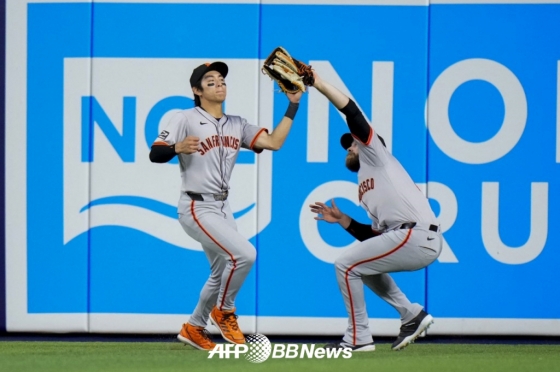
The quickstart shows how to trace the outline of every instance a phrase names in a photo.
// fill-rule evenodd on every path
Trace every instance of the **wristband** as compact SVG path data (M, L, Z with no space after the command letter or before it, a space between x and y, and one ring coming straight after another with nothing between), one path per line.
M289 118L292 120L294 120L294 118L297 112L299 107L299 103L293 103L291 101L288 107L284 116Z

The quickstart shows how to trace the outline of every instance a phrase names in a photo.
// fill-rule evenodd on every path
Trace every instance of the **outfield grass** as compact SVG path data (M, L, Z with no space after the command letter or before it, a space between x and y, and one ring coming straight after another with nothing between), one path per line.
M222 372L237 371L302 371L306 372L326 371L377 372L383 371L430 372L467 371L471 372L496 371L516 372L521 371L560 371L560 345L510 345L466 344L433 344L425 343L415 344L400 352L390 351L390 344L379 344L374 352L356 353L349 359L270 359L260 364L253 364L244 359L208 359L208 353L178 343L156 342L45 342L0 342L0 371L18 372L63 371L100 371L115 372L132 371L136 372L151 371L171 372L176 371L217 371Z

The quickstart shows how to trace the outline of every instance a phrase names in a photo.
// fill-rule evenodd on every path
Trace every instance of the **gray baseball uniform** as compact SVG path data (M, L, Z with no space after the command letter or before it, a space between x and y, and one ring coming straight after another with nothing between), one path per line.
M200 137L198 152L191 154L179 154L180 171L182 180L181 194L178 206L179 222L188 235L200 242L211 266L211 273L202 290L199 302L189 321L192 325L205 327L211 310L215 304L220 311L233 310L236 296L256 258L256 250L238 231L227 198L231 174L241 147L251 149L260 133L267 130L250 124L244 119L237 116L225 115L218 120L199 107L178 112L172 119L153 144L171 145L181 142L188 136Z
M383 232L382 234L366 240L344 252L335 262L338 283L349 315L349 323L343 341L348 344L361 345L373 342L369 327L364 298L363 283L399 312L403 323L411 321L422 309L421 305L411 303L387 273L403 271L413 271L426 267L436 259L441 251L442 241L435 217L424 194L420 191L399 162L383 145L372 129L365 144L357 138L360 165L358 176L360 204L368 213L373 222L372 228Z

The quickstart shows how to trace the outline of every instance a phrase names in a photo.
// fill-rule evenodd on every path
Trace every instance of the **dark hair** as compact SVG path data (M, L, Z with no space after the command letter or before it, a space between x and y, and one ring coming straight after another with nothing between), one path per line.
M193 91L194 97L194 99L195 107L199 107L201 105L200 96L196 95ZM200 90L201 91L203 90L202 85L200 80L195 84L194 83L193 88L196 88Z

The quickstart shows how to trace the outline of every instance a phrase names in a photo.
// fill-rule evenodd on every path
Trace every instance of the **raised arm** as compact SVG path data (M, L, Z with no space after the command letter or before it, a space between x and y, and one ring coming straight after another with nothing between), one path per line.
M336 108L340 110L347 106L350 100L350 98L326 81L321 78L316 72L313 72L314 80L313 86L329 100Z
M344 114L345 114L348 127L355 138L359 139L362 143L367 144L370 142L373 134L373 130L353 100L352 100L339 90L323 79L315 72L313 72L314 80L313 86L321 93L328 98L331 103Z
M299 92L294 94L286 93L289 100L289 105L284 116L280 122L271 133L261 132L255 142L254 148L271 150L275 151L280 149L283 145L291 128L295 116L299 107L299 102L303 92Z

